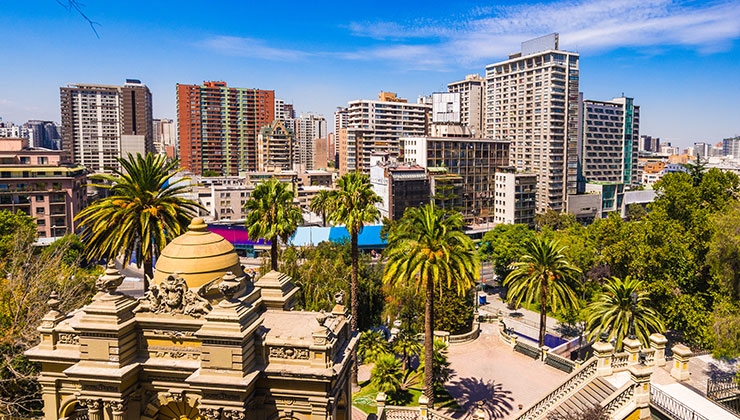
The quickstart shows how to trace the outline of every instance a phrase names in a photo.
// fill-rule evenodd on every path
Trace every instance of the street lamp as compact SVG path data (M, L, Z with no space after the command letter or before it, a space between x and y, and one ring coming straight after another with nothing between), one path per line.
M631 317L630 334L629 338L633 340L636 339L635 314L635 308L637 304L638 298L638 293L635 291L630 294L631 300Z

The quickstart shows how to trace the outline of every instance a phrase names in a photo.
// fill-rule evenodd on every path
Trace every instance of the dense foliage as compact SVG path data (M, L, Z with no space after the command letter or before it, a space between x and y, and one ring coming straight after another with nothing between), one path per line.
M583 271L575 291L583 306L597 299L604 283L612 276L623 278L629 276L643 282L648 299L646 303L661 315L666 327L679 339L696 347L711 348L721 355L740 355L739 334L729 333L729 325L740 325L740 278L738 274L740 250L740 205L737 200L740 189L738 175L714 169L702 172L666 174L655 186L658 198L647 207L647 213L632 208L626 222L615 214L585 227L575 223L567 216L548 213L538 218L539 234L556 240L565 247L563 251L568 261ZM500 276L511 261L518 261L523 254L522 247L533 233L522 227L500 227L487 235L481 247L482 257L493 261ZM563 319L568 314L561 312L552 314Z
M49 310L47 304L53 291L57 294L56 301L61 312L81 306L91 297L95 276L100 270L96 267L86 267L83 257L82 247L75 235L69 235L45 248L33 246L36 239L36 226L33 220L24 215L0 211L0 247L3 253L0 259L0 413L21 416L39 415L42 404L40 388L38 381L38 365L29 361L22 352L39 342L37 328L41 319Z

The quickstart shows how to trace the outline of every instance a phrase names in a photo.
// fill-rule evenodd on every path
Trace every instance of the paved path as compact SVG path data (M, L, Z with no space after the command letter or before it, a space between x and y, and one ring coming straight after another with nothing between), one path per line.
M456 417L469 417L478 402L482 402L488 419L502 419L513 418L520 413L519 405L525 407L548 393L564 380L567 374L514 351L499 338L497 324L481 324L481 337L473 342L449 346L449 359L455 375L446 386L450 393L466 413L449 413Z
M534 325L537 329L539 325L540 313L523 308L512 310L507 307L507 303L502 300L503 296L503 288L498 287L496 288L487 288L488 292L479 291L479 295L486 295L488 304L480 306L480 310L492 313L500 310L506 318L514 319L530 325ZM561 326L559 321L549 316L547 318L547 332L561 335Z

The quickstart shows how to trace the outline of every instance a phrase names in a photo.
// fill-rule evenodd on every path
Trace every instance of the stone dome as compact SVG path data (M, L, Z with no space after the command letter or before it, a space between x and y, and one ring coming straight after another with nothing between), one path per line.
M201 217L196 217L191 222L186 233L176 238L164 248L156 262L153 283L158 284L171 274L178 272L190 288L197 288L210 281L225 274L230 271L239 278L243 273L238 256L233 246L221 236L207 230L207 226Z

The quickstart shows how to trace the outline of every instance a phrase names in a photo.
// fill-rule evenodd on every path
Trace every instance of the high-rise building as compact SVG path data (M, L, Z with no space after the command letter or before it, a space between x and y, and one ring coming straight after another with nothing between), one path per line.
M153 119L154 143L154 148L156 153L166 155L172 158L176 157L176 148L177 138L176 125L172 119Z
M509 142L489 139L422 137L402 137L404 162L411 164L415 163L431 171L434 168L446 168L449 174L462 176L464 190L459 210L463 215L464 222L469 224L494 223L495 175L496 170L508 166L509 158Z
M284 117L286 120L289 119L295 119L296 117L296 113L293 104L284 103L283 106L284 113Z
M152 103L152 96L147 86L134 79L127 79L124 85L72 84L60 88L62 127L62 156L65 161L81 164L93 171L104 171L106 167L119 168L117 158L130 154L153 152Z
M431 95L432 113L432 123L437 124L461 124L461 94L458 92L436 92Z
M340 147L340 173L355 171L369 172L370 165L370 158L373 153L384 152L395 157L399 156L401 149L400 138L407 136L423 136L427 134L429 128L428 114L431 110L431 105L407 103L405 99L398 98L394 93L380 91L379 100L358 100L349 102L348 111L348 126L345 139L341 139L342 129L339 130L340 142L344 141L346 145ZM347 153L343 158L342 153Z
M693 148L693 152L696 157L700 159L705 159L709 158L712 154L712 145L704 142L695 142Z
M258 138L258 166L257 170L262 171L271 171L292 170L296 158L295 137L293 132L284 125L283 121L279 120L274 120L273 122L261 128Z
M348 115L349 115L347 107L337 107L337 111L334 112L334 131L333 142L334 146L335 160L337 167L339 167L340 144L339 139L339 130L348 128Z
M310 113L300 115L296 122L296 130L295 130L297 146L297 158L296 163L302 166L303 170L310 170L314 169L314 140L321 138L326 138L327 134L327 124L326 120L323 116Z
M537 198L537 211L542 212L548 209L564 212L566 195L577 191L577 150L579 123L579 54L559 49L557 33L521 43L521 52L510 55L508 60L486 66L486 137L494 139L507 140L511 142L510 164L520 171L536 173L538 177Z
M735 158L740 158L740 137L736 137L732 138L723 139L722 143L723 147L723 156Z
M315 169L324 169L328 168L328 162L334 162L334 156L333 149L330 138L331 138L331 133L323 138L318 138L313 141L313 148L314 152L313 167Z
M474 136L479 137L483 135L484 121L484 115L485 79L477 74L466 75L464 80L459 81L448 84L448 92L456 92L460 94L460 122L470 128Z
M61 126L57 123L50 121L30 120L22 126L27 130L29 145L39 148L45 148L55 150L59 150L61 145Z
M639 142L639 151L642 151L658 153L660 152L660 138L645 135L641 135Z
M210 81L200 85L177 84L178 133L180 154L182 166L199 175L214 172L223 175L236 175L240 172L256 170L258 165L257 148L257 137L261 128L275 120L275 91L228 87L224 81Z
M579 159L579 178L582 182L621 183L636 186L641 183L636 170L638 158L639 138L640 107L634 104L633 98L619 97L609 101L584 100L581 134L578 153ZM580 187L578 192L584 192L584 188Z

